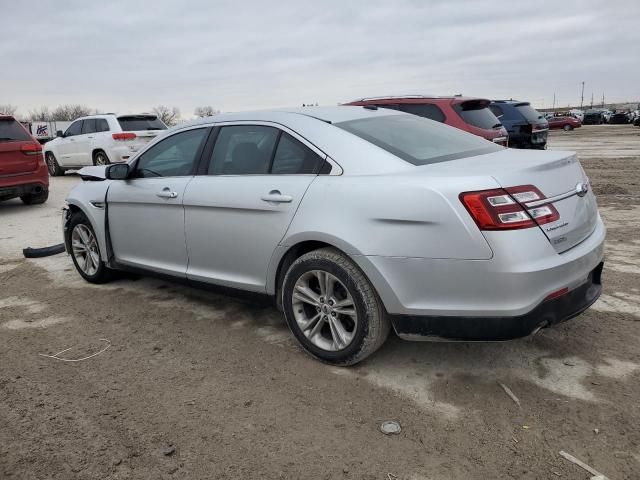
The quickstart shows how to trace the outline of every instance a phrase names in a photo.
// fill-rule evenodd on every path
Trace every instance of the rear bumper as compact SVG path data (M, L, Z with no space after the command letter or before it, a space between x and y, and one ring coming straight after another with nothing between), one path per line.
M539 330L568 320L580 314L588 308L597 300L601 293L601 275L604 263L600 263L596 268L589 273L587 281L562 296L543 302L529 312L523 315L508 317L462 317L397 315L391 317L395 331L402 338L408 340L486 341L503 341L528 336Z
M0 200L4 200L31 194L38 194L44 191L48 190L48 184L38 181L34 182L31 182L5 186L0 186Z

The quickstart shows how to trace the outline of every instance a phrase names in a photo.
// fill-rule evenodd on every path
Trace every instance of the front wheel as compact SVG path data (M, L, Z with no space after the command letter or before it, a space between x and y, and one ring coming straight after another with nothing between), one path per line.
M382 304L372 285L361 271L347 256L332 248L326 248L307 253L296 260L289 269L285 277L282 292L282 300L286 321L293 334L307 352L324 362L334 365L345 366L356 364L375 352L385 342L390 330L390 322Z
M111 280L114 274L113 270L109 269L101 259L100 250L96 235L90 222L84 214L80 212L75 212L69 222L67 233L68 237L68 244L71 248L71 256L74 264L79 274L86 280L92 283L104 283Z
M574 129L573 128L571 125L567 124L568 125L564 125L563 129L566 131L570 131Z

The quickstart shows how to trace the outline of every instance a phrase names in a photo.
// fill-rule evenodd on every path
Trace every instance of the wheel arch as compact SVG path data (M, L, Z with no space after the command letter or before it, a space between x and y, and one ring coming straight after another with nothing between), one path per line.
M108 258L106 241L104 233L104 227L100 229L99 225L104 225L105 218L104 214L105 210L101 208L94 207L90 210L81 202L76 199L68 198L67 203L68 208L71 213L75 213L80 212L88 219L95 234L100 248L101 259L106 262ZM67 230L67 225L65 220L63 231L65 246L68 252L70 251L68 241L69 243L70 234Z
M104 153L110 163L112 163L112 161L109 156L109 155L106 150L102 147L95 147L92 149L91 158L93 162L97 153L100 152Z

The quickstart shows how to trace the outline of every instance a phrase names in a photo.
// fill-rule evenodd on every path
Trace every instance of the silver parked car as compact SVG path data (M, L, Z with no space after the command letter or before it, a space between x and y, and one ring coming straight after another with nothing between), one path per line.
M128 163L81 169L85 181L70 193L64 219L64 241L78 271L88 282L101 283L113 278L115 270L132 270L171 277L194 285L226 287L274 297L294 335L308 352L329 364L351 365L365 358L382 345L392 327L404 339L503 340L524 336L582 313L600 294L605 230L587 179L574 152L510 150L438 122L388 109L340 106L217 115L169 130L142 149Z

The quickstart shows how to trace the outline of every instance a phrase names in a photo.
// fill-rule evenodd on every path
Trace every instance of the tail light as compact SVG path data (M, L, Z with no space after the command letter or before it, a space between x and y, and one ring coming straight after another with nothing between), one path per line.
M532 185L525 185L499 189L460 193L459 197L481 230L508 230L530 228L539 225L556 221L560 218L559 213L552 204L541 205L530 208L525 207L527 203L542 200L546 198L539 189Z
M36 155L38 155L42 153L42 146L38 143L30 143L32 144L28 144L22 145L20 149L23 154L31 156Z
M112 136L113 139L122 141L127 140L131 140L136 138L136 134L132 132L124 132L120 133L113 133Z

